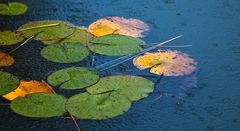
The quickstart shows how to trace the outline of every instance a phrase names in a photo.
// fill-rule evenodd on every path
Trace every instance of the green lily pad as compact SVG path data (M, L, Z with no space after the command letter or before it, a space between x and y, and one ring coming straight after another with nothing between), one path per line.
M15 76L9 73L0 71L0 95L4 95L9 93L18 87L19 83L20 83L19 79Z
M75 26L70 23L62 21L56 20L49 20L45 21L38 21L30 22L26 24L21 26L18 30L19 31L23 33L25 37L30 37L39 33L35 38L37 40L57 40L63 38L64 38L70 35L75 31Z
M66 104L66 108L70 114L78 118L83 119L99 119L97 120L111 118L122 114L127 111L131 107L131 103L129 99L125 96L115 93L111 92L113 93L107 93L95 95L89 95L88 93L84 93L73 96L70 98L68 100Z
M19 2L9 2L8 5L4 4L0 4L0 14L3 15L19 15L23 14L27 11L28 7L24 4Z
M48 45L53 44L61 44L66 42L75 43L80 43L85 45L89 43L93 38L93 35L89 33L86 29L82 27L78 27L73 34L65 38L54 40L48 40L42 41L43 43Z
M48 82L53 86L59 86L60 84L60 88L65 89L78 89L87 87L92 85L96 83L99 79L99 75L96 73L87 69L88 68L78 67L72 67L64 69L55 72L48 76Z
M90 50L99 54L107 55L112 56L120 56L132 54L140 52L142 49L140 46L144 44L144 43L145 42L140 39L129 36L116 34L110 34L112 35L107 35L100 37L95 38L89 43L93 43L89 47Z
M4 46L13 45L18 43L24 40L24 39L21 35L21 34L16 32L10 31L4 31L0 32L0 46Z
M128 97L131 101L135 101L148 96L148 94L152 92L154 88L154 86L153 82L145 78L136 76L108 76L110 77L101 78L99 82L92 86L87 88L87 91L91 94L97 94L112 91L117 92Z
M77 28L75 32L71 35L65 39L65 42L78 42L82 44L87 44L93 39L93 35L87 31L87 29L79 27L80 28Z
M36 117L45 118L50 117L59 116L66 112L65 107L66 100L63 96L54 94L36 93L38 94L31 94L26 96L25 98L19 97L13 100L10 105L11 109L18 114L28 117Z
M66 43L62 44L53 44L46 47L41 50L41 55L46 59L53 62L64 63L72 63L81 61L89 55L89 51L87 47L86 47L81 44L77 43Z

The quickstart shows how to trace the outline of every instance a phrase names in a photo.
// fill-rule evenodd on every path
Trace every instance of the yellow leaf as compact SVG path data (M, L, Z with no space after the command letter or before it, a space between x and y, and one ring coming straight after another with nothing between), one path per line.
M142 70L142 69L151 68L150 71L152 73L160 75L171 76L180 76L187 75L193 72L196 68L196 62L186 54L178 51L166 50L167 51L159 50L158 52L152 53L148 53L148 52L142 56L141 56L134 58L133 63L136 67Z
M12 100L18 97L24 97L29 94L38 93L54 93L54 91L46 82L42 81L43 82L33 80L29 81L24 81L23 79L18 87L18 88L11 92L3 96L5 98L9 100Z
M90 33L97 37L106 35L111 34L113 34L118 32L119 28L116 24L106 19L102 19L98 20L95 22L89 25L88 29Z
M0 68L3 67L11 66L14 62L14 58L11 56L7 54L0 51Z
M112 34L119 34L126 35L134 37L144 37L144 33L145 33L150 30L149 29L148 25L144 23L144 22L137 19L131 19L133 18L127 19L126 19L122 17L118 17L114 16L116 17L109 17L97 20L97 21L89 25L88 29L90 33L91 33L96 36L102 36Z

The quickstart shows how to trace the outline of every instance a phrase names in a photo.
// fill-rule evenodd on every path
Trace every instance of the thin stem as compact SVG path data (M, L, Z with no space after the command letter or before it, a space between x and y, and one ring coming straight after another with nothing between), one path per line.
M70 114L69 113L70 117L67 117L72 119L74 123L77 128L78 131L81 131L80 128L77 123L75 118ZM57 93L49 86L46 87L50 88L53 92L55 94ZM48 85L45 81L41 81L47 84Z
M169 48L183 48L192 47L192 45L180 45L178 46L162 46L160 47ZM145 47L152 46L152 44L149 45L149 44L143 46ZM153 45L155 45L154 43Z
M17 30L18 32L30 30L42 28L49 27L57 26L61 24L59 23L55 23L51 24L43 25L31 27L20 29Z
M11 104L7 103L0 103L0 106L9 106Z
M21 44L17 47L10 51L8 54L11 54L12 53L24 45L33 39L36 35L34 35L32 36L26 40Z

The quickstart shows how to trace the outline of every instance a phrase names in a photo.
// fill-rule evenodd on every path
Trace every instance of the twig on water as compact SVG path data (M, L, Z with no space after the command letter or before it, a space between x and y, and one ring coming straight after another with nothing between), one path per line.
M93 70L102 71L103 71L118 65L127 61L138 56L139 55L143 54L156 48L163 46L163 45L179 38L183 36L184 35L180 35L176 37L175 37L163 42L152 46L143 50L139 53L131 55L124 56L111 61L105 63L95 67Z
M49 24L37 26L26 28L16 30L19 32L30 30L42 28L49 27L59 26L61 24L59 23L52 23L54 24Z

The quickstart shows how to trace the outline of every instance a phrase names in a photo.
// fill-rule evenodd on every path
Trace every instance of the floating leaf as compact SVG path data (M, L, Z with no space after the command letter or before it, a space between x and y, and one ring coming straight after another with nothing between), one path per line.
M78 42L82 44L88 44L93 38L93 36L84 28L80 28L80 27L76 29L74 33L65 39L65 42Z
M125 112L130 108L131 104L130 100L125 96L117 93L107 93L95 95L90 95L87 93L83 93L71 97L67 102L66 107L70 114L78 118L83 119L105 119L114 117L124 113Z
M19 83L19 79L15 76L9 73L0 71L0 95L4 95L12 91L18 87Z
M10 31L4 31L0 32L0 46L4 46L13 45L18 43L24 40L24 39L21 35L21 34L16 32Z
M42 49L41 54L44 58L50 61L61 63L71 63L78 62L82 60L89 55L89 51L87 47L86 47L81 44L77 43L65 43L63 44L53 44L46 47Z
M54 94L36 93L38 94L32 94L28 95L25 97L19 97L15 99L12 101L10 106L12 110L18 114L28 117L38 117L43 118L50 117L59 116L66 112L65 110L65 106L66 100L63 96Z
M108 17L101 19L100 19L93 23L88 27L88 29L93 35L98 36L102 36L112 34L121 34L130 36L135 37L144 37L144 33L145 33L150 30L149 29L148 25L146 25L143 21L136 19L131 19L133 18L128 19L122 18L124 17L120 17L114 16L116 17Z
M108 35L111 34L118 33L118 32L120 28L113 22L106 19L101 19L99 20L98 20L95 22L89 25L88 29L90 33L92 33L94 35L99 37L100 36Z
M140 52L142 50L140 46L144 44L144 43L145 42L140 39L129 36L124 35L120 35L112 34L113 35L108 35L96 38L95 38L91 41L92 45L89 46L89 49L94 52L101 54L112 56L120 56L127 55Z
M145 55L137 57L133 60L133 64L138 68L142 70L142 69L151 68L150 72L156 74L160 75L162 74L165 76L180 76L187 75L193 72L196 68L196 62L186 54L178 51L166 50L167 51L161 50L157 51L159 52L151 53L146 53Z
M4 4L0 4L0 14L3 15L19 15L23 14L27 11L28 7L24 4L19 2L9 2L8 5Z
M117 92L128 97L131 101L135 101L145 97L149 95L148 94L152 92L154 88L154 83L149 80L145 78L136 76L108 76L110 77L101 78L99 82L96 84L92 86L87 88L87 91L91 94L97 94L112 91Z
M36 81L34 80L30 81L26 81L22 80L19 85L18 88L11 92L3 96L5 98L9 100L12 100L18 97L24 97L29 94L38 93L54 93L53 89L45 82Z
M5 53L0 51L0 68L3 67L11 66L14 62L15 61L13 57L8 54Z
M57 40L63 38L64 38L70 35L75 31L75 26L70 23L65 22L57 20L49 20L45 21L38 21L30 22L26 24L21 26L18 30L18 31L23 33L25 37L30 37L39 33L35 38L37 40Z
M99 80L99 76L94 72L87 69L88 68L78 67L72 67L64 69L55 72L48 76L48 81L51 85L55 86L59 86L60 84L60 88L65 89L77 89L84 88L88 86L90 86L94 84Z

